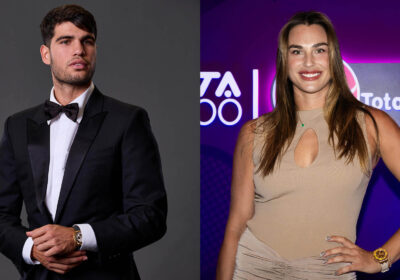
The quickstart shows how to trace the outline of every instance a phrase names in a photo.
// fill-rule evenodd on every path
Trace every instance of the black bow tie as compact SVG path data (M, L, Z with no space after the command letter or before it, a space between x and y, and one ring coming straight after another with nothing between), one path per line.
M44 107L45 114L48 116L48 119L52 119L59 115L62 112L64 112L68 118L75 122L76 122L77 116L78 116L79 108L78 103L73 103L63 106L60 105L56 103L46 100Z

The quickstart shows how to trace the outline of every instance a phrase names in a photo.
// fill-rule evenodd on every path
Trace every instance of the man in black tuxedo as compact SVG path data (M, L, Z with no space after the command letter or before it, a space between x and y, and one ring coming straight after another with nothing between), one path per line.
M161 238L166 230L167 201L162 176L160 159L157 145L152 133L146 112L141 108L123 103L102 94L92 83L96 59L96 24L93 16L83 8L75 5L66 5L51 10L42 21L41 30L44 43L40 50L43 62L51 67L53 86L49 100L43 104L13 115L7 119L0 147L0 251L16 265L23 279L140 279L133 259L132 252ZM27 209L29 229L21 225L20 214L23 201Z

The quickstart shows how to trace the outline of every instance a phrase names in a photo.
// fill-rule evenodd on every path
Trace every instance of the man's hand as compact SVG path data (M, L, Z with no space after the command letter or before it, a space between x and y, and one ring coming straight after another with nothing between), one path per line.
M36 248L44 254L44 256L49 257L59 255L65 255L69 253L74 251L76 245L73 237L74 235L74 229L71 227L66 227L58 225L49 224L26 233L28 237L31 237Z
M58 257L48 257L34 245L32 248L32 258L38 261L45 267L49 270L53 271L60 274L64 274L81 264L82 262L87 260L86 251L75 251L65 255Z

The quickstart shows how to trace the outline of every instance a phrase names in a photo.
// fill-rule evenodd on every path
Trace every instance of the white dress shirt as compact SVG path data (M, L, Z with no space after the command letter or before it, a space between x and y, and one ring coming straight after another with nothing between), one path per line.
M70 103L77 103L79 107L79 110L76 122L74 122L66 116L63 112L47 122L50 127L50 158L48 174L48 181L45 202L54 222L55 217L64 174L65 166L68 158L69 152L80 123L82 119L85 107L88 100L94 89L94 85L93 82L87 90ZM77 224L81 230L82 236L82 245L80 250L97 251L97 241L92 227L88 224ZM36 261L32 261L31 257L31 253L33 245L33 241L30 236L26 241L23 248L22 255L27 264L40 264ZM59 104L54 95L54 88L52 88L50 96L50 101Z

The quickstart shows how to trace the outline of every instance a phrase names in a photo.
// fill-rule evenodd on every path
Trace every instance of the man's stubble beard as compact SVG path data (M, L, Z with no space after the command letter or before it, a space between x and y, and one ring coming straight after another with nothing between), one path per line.
M56 66L55 68L54 66L52 62L50 64L51 71L54 78L57 82L61 84L65 84L75 86L84 86L89 84L90 83L95 72L96 65L95 63L91 69L82 77L80 76L82 75L76 75L70 74L66 71L59 71Z

